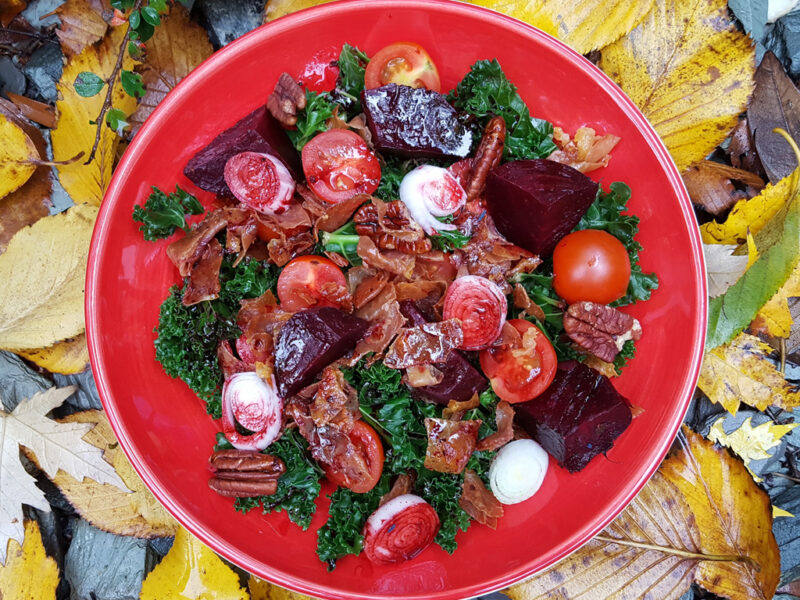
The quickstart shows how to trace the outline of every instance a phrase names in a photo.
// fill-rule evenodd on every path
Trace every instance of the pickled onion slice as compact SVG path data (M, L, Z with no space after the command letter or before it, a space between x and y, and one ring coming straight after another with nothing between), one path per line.
M448 288L444 299L443 316L444 320L456 318L461 321L464 338L460 350L478 350L488 347L500 336L508 310L506 297L498 285L486 278L467 274L453 281Z
M272 215L282 213L289 207L295 188L295 182L289 171L280 159L268 153L242 152L231 157L226 163L224 170L224 179L234 196L245 205L259 212Z
M234 374L226 380L222 392L222 421L223 431L227 439L235 448L243 450L263 450L278 438L281 430L283 403L273 385L269 385L254 372L242 372ZM236 427L237 422L241 427L253 432L249 434L241 434Z
M442 223L435 217L442 217L453 214L464 206L466 199L466 193L456 178L446 169L430 165L421 165L410 172L403 178L399 190L400 199L406 205L412 217L424 230L429 236L438 230L452 230L456 229L455 225Z
M408 560L420 554L433 540L438 532L440 524L438 516L433 507L420 497L412 494L403 494L390 500L378 508L367 520L364 530L364 551L369 560L377 564L388 564Z

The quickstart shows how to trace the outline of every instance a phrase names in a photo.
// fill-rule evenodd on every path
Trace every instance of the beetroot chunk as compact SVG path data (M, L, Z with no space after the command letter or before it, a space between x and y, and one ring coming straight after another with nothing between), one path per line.
M282 399L287 399L312 382L315 377L323 368L352 350L368 328L367 321L332 307L321 307L298 311L284 325L279 334L275 348L275 371L279 395Z
M500 233L513 243L536 254L545 256L551 254L557 243L575 227L596 197L599 185L572 167L544 159L533 159L508 162L490 171L486 183L486 193L487 207Z
M608 451L615 441L630 424L632 416L628 403L614 388L608 378L577 362L570 361L559 364L553 383L543 394L533 400L515 405L516 421L544 447L557 461L561 466L572 472L581 471L596 455Z
M459 351L452 351L445 362L436 364L437 368L444 374L441 382L435 385L412 388L412 393L415 397L428 400L438 404L446 405L451 399L461 402L469 400L474 394L481 392L488 387L488 382L478 370L474 368L464 356ZM429 321L415 302L408 300L400 301L400 311L413 326L421 325Z
M447 101L444 95L424 88L415 88L392 83L362 92L362 104L375 147L378 151L408 157L445 157L464 158L469 154L472 143L472 134L458 119L457 112Z
M281 159L297 181L302 172L299 156L281 126L268 112L265 107L260 107L219 135L190 159L184 170L184 175L200 188L222 196L233 197L224 179L224 167L229 158L242 152L248 151L272 154Z

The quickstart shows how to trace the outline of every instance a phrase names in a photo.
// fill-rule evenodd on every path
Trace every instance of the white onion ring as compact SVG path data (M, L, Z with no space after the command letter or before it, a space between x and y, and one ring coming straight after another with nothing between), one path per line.
M456 178L446 169L429 165L421 165L405 175L400 185L399 194L401 200L407 207L412 217L423 229L428 235L432 235L436 231L444 230L449 231L456 229L455 225L442 223L435 217L441 217L453 214L466 204L466 193Z
M281 431L283 403L274 386L266 383L254 372L242 372L234 374L226 380L222 392L222 421L223 431L227 439L235 448L243 450L263 450L278 438ZM240 434L236 429L237 422L243 427L255 433L248 435Z

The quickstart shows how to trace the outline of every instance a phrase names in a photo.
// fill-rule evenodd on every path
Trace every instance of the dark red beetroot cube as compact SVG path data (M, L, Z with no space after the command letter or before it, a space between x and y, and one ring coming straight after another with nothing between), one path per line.
M469 154L472 144L472 132L459 121L457 111L448 103L444 95L424 88L415 88L394 83L362 92L362 103L375 148L381 152L409 157L443 157L464 158Z
M572 472L581 471L596 455L608 451L615 441L630 424L632 416L627 400L616 391L608 378L577 362L570 361L559 364L554 381L542 395L528 402L515 404L516 421L544 447L557 461L561 466Z
M302 168L299 156L282 127L264 107L260 107L219 135L191 158L184 169L184 175L200 188L222 196L233 197L224 179L224 168L228 159L236 154L246 151L267 153L280 157L297 181L302 179Z
M317 374L334 361L340 358L355 347L368 328L368 322L334 307L321 307L303 310L294 314L282 327L275 345L275 372L279 396L285 400L313 381Z
M487 207L499 232L514 244L541 256L550 255L558 242L574 228L595 199L598 191L598 184L574 168L545 159L516 160L503 164L489 172L486 183L486 193Z
M435 365L444 375L442 381L436 385L412 388L412 393L414 397L445 405L452 399L461 402L469 400L474 394L482 392L488 385L486 378L476 369L469 362L459 351L453 351L444 363L439 363ZM401 312L412 325L420 325L430 320L424 315L417 303L409 300L400 301Z

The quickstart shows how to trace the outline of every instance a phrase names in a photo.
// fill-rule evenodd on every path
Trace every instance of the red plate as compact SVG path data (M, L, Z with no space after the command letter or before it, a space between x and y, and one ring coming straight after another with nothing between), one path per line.
M185 527L226 558L259 576L303 593L330 598L465 598L503 587L554 563L587 541L623 509L656 469L675 436L697 380L706 325L706 284L699 237L690 203L676 168L652 128L631 102L606 76L569 48L532 27L476 6L450 2L370 0L329 4L283 18L257 30L219 51L184 80L158 107L125 153L102 205L92 243L87 279L86 316L90 354L101 398L124 451L152 492ZM443 89L452 89L476 59L497 58L534 113L572 131L583 124L622 136L609 167L592 174L605 185L623 179L634 191L629 208L641 217L642 268L658 272L661 284L649 302L630 308L645 330L635 360L615 385L643 411L607 455L596 459L580 474L570 475L553 465L540 492L530 501L508 508L496 532L477 524L456 537L460 547L452 557L434 545L409 563L375 567L362 557L346 557L331 574L315 555L316 529L326 521L327 500L321 501L310 531L302 532L282 513L264 517L257 509L245 516L234 511L231 501L209 491L207 461L218 428L186 385L165 375L154 358L153 335L160 304L179 277L164 253L167 242L145 243L131 218L133 204L144 201L152 184L171 191L176 183L193 193L198 191L181 173L189 158L212 138L265 101L281 71L302 74L313 55L338 49L346 41L371 53L396 40L412 40L427 48L440 71Z

